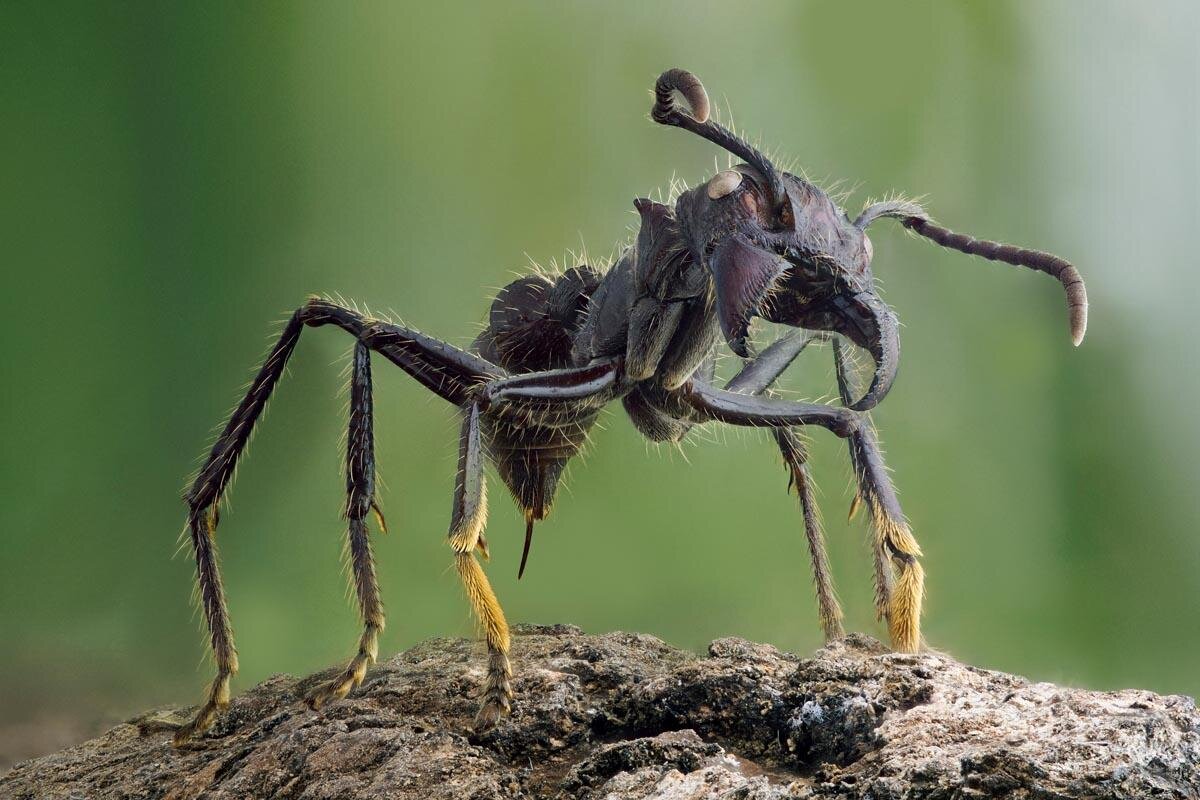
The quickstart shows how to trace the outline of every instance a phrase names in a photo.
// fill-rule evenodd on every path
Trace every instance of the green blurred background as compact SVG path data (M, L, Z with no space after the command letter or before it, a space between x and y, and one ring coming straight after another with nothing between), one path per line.
M191 556L173 556L184 518L179 489L282 318L310 292L334 292L399 312L408 323L462 345L476 332L493 290L522 270L582 246L606 256L634 225L631 198L712 173L714 147L648 121L652 79L669 65L695 70L741 127L827 185L843 179L850 209L893 190L923 196L937 219L959 230L1051 250L1075 260L1089 281L1093 321L1084 347L1070 347L1061 290L1046 277L939 250L883 222L873 230L876 272L905 325L903 375L876 417L929 570L926 630L930 644L976 664L1087 687L1200 692L1200 513L1193 462L1200 440L1195 336L1197 192L1197 14L1191 2L555 4L5 4L0 12L0 185L4 275L0 597L0 758L34 754L153 704L196 702L209 671L191 602ZM493 476L492 578L511 619L643 631L695 650L717 636L740 635L806 654L820 644L798 511L773 448L761 434L710 432L682 452L651 447L614 411L573 473L518 585L521 521ZM242 667L239 690L278 670L302 674L348 656L359 631L340 566L342 373L350 341L325 329L306 335L242 469L219 534ZM392 534L375 542L390 624L382 648L390 654L428 636L473 633L445 543L456 448L454 412L396 370L377 367L377 446ZM816 435L813 454L835 570L851 628L875 633L863 523L845 524L849 474L840 442ZM813 398L833 391L829 351L812 352L787 385Z

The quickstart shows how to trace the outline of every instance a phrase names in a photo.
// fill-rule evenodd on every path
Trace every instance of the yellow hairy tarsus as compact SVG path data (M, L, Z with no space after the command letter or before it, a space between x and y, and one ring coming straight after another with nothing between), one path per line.
M472 552L456 552L455 565L467 594L469 601L484 632L488 645L503 653L508 653L510 642L509 630L504 614L485 574Z
M924 592L924 571L917 559L922 555L920 548L908 527L903 521L897 520L878 509L873 520L876 534L889 553L897 574L891 593L886 612L893 647L902 652L917 652L921 645L920 621Z

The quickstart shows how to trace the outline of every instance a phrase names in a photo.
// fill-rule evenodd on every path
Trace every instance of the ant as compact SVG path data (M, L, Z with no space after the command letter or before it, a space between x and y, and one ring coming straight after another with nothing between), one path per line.
M488 325L466 350L329 300L314 297L294 312L185 496L199 588L218 671L202 707L174 733L178 744L208 729L229 701L229 683L239 666L214 549L218 510L237 462L305 327L333 325L354 336L346 462L348 544L363 629L356 654L335 677L311 690L305 700L315 709L352 691L376 659L384 618L366 523L372 513L385 525L375 498L371 354L379 354L460 411L461 435L449 535L455 566L487 641L488 667L475 727L486 731L512 708L509 626L476 554L487 560L485 461L492 463L525 516L526 531L520 571L525 569L534 523L547 517L564 467L581 448L604 406L619 399L638 431L654 442L679 442L693 426L714 422L771 429L799 497L812 561L820 619L826 638L842 635L842 613L833 591L802 440L795 429L815 424L846 440L858 487L854 506L866 505L873 530L875 605L897 651L918 651L924 578L919 547L904 518L867 413L886 396L897 374L899 346L897 317L875 292L867 226L885 216L943 247L1048 273L1065 287L1072 340L1078 346L1086 330L1087 302L1083 281L1074 266L1050 254L972 238L940 227L914 201L894 200L870 204L853 221L817 186L777 168L764 154L710 118L708 94L693 73L673 68L657 78L651 118L707 139L743 161L680 195L673 207L641 197L633 202L641 218L636 240L605 273L583 264L553 277L529 274L502 288L492 303ZM833 337L841 406L786 401L770 395L771 386L813 338ZM870 352L875 370L867 390L855 399L841 340ZM755 316L796 328L755 355L746 339ZM745 361L741 371L721 389L714 385L715 352L720 340Z

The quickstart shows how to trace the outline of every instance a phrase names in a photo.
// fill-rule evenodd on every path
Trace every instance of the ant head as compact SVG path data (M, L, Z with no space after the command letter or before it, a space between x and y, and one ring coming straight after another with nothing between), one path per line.
M696 76L682 70L671 70L660 76L655 88L656 102L651 115L657 122L686 129L721 146L745 162L684 193L677 201L676 213L685 242L707 267L713 282L720 325L729 345L740 357L750 355L746 340L751 319L755 316L797 327L838 332L870 352L877 366L870 388L852 407L860 411L874 407L887 392L895 376L899 357L898 328L894 313L876 296L870 268L872 249L868 238L824 192L801 178L777 169L765 155L709 118L708 96ZM680 92L690 105L690 113L676 106L673 93Z

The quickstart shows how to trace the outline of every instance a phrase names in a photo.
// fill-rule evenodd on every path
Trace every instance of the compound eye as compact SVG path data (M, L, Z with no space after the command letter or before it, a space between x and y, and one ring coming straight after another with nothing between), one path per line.
M716 200L725 197L735 190L741 183L743 179L742 173L732 170L727 170L719 173L710 180L707 189L707 194L710 199Z

